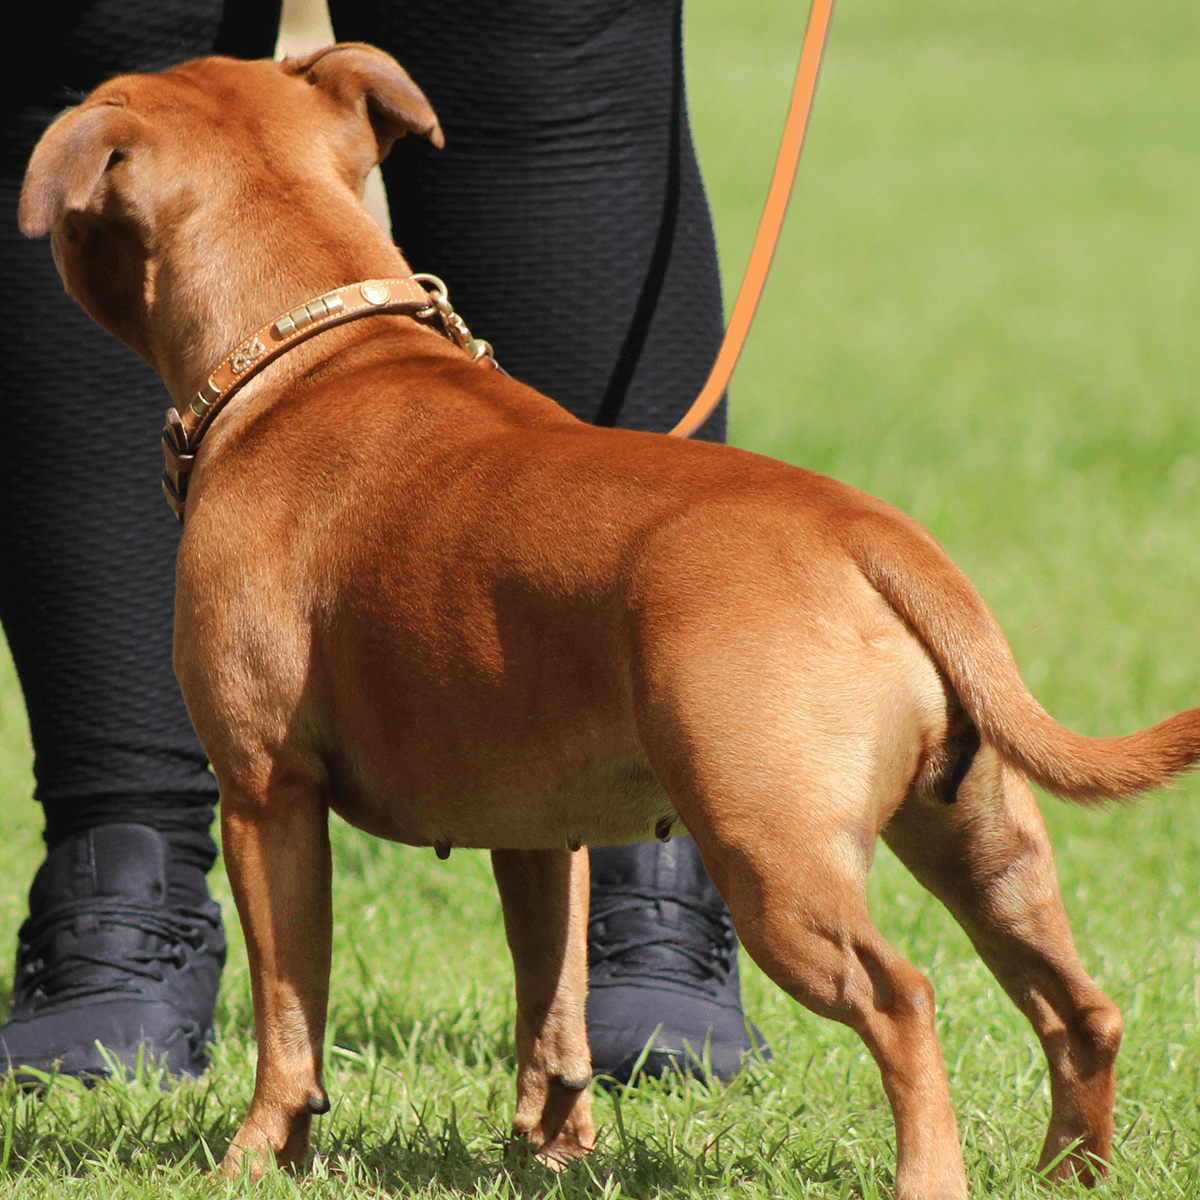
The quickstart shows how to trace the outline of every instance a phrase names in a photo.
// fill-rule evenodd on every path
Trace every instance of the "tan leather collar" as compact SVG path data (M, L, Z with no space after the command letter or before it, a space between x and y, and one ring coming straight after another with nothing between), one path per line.
M218 413L237 391L267 364L298 343L327 328L359 317L385 313L439 318L446 336L470 353L473 358L498 368L488 343L472 338L466 326L449 305L447 288L435 275L417 275L401 278L366 280L341 287L277 316L240 343L218 365L182 416L174 407L168 410L162 441L165 463L162 485L167 502L183 523L188 482L198 445Z

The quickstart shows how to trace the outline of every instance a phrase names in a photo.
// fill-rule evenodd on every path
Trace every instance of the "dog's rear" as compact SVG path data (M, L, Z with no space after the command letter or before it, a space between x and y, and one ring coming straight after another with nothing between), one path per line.
M838 527L839 542L895 612L913 628L943 671L980 734L1016 770L1058 797L1084 803L1127 798L1165 784L1200 761L1200 708L1188 710L1144 731L1121 737L1089 738L1070 732L1051 718L1026 689L1006 640L979 594L922 527L902 514L866 505L848 510Z
M518 977L518 1131L554 1166L591 1148L583 1019L586 858L567 846L646 834L675 813L695 837L749 952L798 1001L857 1030L879 1064L898 1130L897 1197L963 1197L967 1188L927 981L886 943L868 918L863 888L878 834L951 910L1040 1037L1050 1065L1052 1114L1041 1163L1089 1179L1108 1157L1120 1015L1080 966L1064 915L1042 820L1024 776L1079 801L1129 794L1160 783L1200 758L1200 711L1124 739L1088 740L1065 732L1031 698L984 603L926 532L894 509L830 480L726 448L585 427L519 384L484 370L407 317L377 318L322 335L268 368L221 417L195 464L180 566L176 656L187 701L221 782L226 855L250 954L260 1052L255 1100L224 1165L236 1173L241 1157L302 1159L312 1113L326 1110L320 1067L331 931L328 808L376 833L422 844L491 845ZM27 233L53 227L65 277L93 315L156 364L183 404L206 375L211 356L286 307L356 278L405 274L405 263L364 216L354 194L368 168L404 130L437 132L431 109L395 64L377 52L355 47L280 66L205 59L168 78L142 77L50 130L34 159L21 211ZM219 186L189 188L186 206L154 172L174 153L201 177L224 146L219 119L204 124L205 153L190 154L187 90L209 115L223 104L253 108ZM268 263L244 253L255 213L290 246ZM317 199L299 224L271 200L281 189L272 172L285 172L292 199ZM620 805L597 795L597 781L625 789ZM225 268L216 276L196 259L210 252ZM321 149L311 181L304 168L312 144Z

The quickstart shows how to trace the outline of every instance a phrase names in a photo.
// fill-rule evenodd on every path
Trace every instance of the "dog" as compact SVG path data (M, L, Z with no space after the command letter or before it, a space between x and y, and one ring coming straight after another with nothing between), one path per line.
M618 844L687 829L730 909L742 944L768 975L804 1006L856 1029L877 1062L895 1120L900 1200L950 1200L968 1193L928 980L885 942L868 917L863 890L879 835L954 915L1043 1043L1053 1104L1040 1164L1091 1182L1109 1159L1121 1014L1085 973L1072 942L1031 780L1064 799L1090 804L1154 788L1200 760L1200 708L1124 738L1084 739L1055 724L1021 683L1010 649L981 598L923 527L885 503L828 478L725 446L589 426L498 369L453 314L443 290L413 284L407 263L359 202L367 174L406 133L443 138L426 98L389 55L351 43L282 63L211 58L106 82L47 131L30 160L19 211L23 232L51 240L68 293L161 374L175 401L166 441L168 494L186 520L178 561L174 669L220 785L223 849L249 952L259 1055L254 1100L221 1165L226 1174L304 1161L313 1114L328 1111L321 1057L331 951L329 810L368 833L417 846L490 848L516 974L516 1137L555 1170L594 1146L585 1024L588 845ZM317 336L300 338L298 326L330 317Z

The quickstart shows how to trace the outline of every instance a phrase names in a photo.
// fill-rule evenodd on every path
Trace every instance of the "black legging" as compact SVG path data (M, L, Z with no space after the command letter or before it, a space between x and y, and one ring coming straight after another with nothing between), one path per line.
M439 6L331 0L338 37L371 42L393 53L429 95L448 137L442 152L413 137L399 142L384 167L396 240L415 269L440 274L474 333L493 342L502 365L589 421L664 432L680 417L701 386L720 342L722 319L714 239L686 120L682 75L681 0L480 0ZM168 396L152 371L98 328L64 295L45 242L26 242L16 230L16 203L27 154L53 113L115 72L156 69L215 50L252 58L272 53L278 3L229 0L229 16L215 0L88 0L68 6L32 6L39 26L27 42L39 88L14 97L7 110L0 248L4 399L0 406L0 613L26 698L35 750L35 776L51 845L76 829L117 820L145 823L168 833L177 850L207 866L214 854L207 830L217 790L186 714L171 667L173 564L178 528L160 495L158 435ZM718 441L725 435L721 409L699 434Z

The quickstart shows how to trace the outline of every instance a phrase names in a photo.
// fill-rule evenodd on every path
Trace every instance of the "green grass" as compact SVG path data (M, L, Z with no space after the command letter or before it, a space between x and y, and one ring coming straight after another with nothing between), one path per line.
M1015 0L991 7L958 0L841 0L795 199L767 296L733 389L736 442L829 473L890 500L925 522L988 596L1038 697L1061 719L1085 733L1125 732L1200 700L1200 438L1197 427L1200 369L1200 77L1194 66L1200 14L1192 0L1126 5L1109 0ZM499 1151L513 1102L511 977L485 858L457 851L451 860L369 841L339 825L335 832L337 923L329 1059L334 1112L318 1123L313 1174L259 1185L257 1195L702 1196L887 1196L894 1162L891 1125L874 1066L847 1031L806 1015L749 967L746 1001L777 1055L726 1089L647 1087L619 1102L597 1095L600 1149L561 1180L505 1168ZM1127 1015L1112 1197L1200 1197L1200 787L1190 781L1137 807L1086 813L1046 801L1066 901L1084 960ZM252 1033L244 953L236 931L220 1003L217 1060L205 1080L162 1093L151 1079L82 1090L59 1080L43 1101L6 1091L0 1101L0 1195L105 1197L224 1194L202 1175L245 1111L252 1082ZM872 880L872 911L887 936L932 978L970 1175L978 1195L1040 1196L1031 1169L1048 1109L1043 1064L1027 1030L946 916L884 851ZM690 94L729 281L745 260L782 121L805 14L785 0L689 0ZM1 946L11 947L40 847L19 696L7 666L0 687Z

